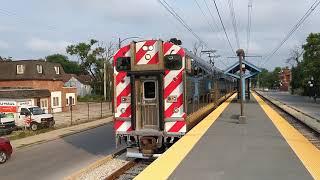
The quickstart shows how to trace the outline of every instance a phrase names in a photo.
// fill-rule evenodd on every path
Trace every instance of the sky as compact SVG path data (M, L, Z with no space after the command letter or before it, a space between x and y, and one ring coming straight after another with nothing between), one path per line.
M16 0L1 0L0 13L0 56L16 59L39 59L55 53L66 54L65 49L68 45L88 41L93 38L107 43L112 42L117 43L118 37L122 39L136 35L142 39L158 39L167 40L173 37L181 39L184 47L191 50L197 39L163 8L157 0L57 0L53 1L45 0L30 0L26 1ZM266 61L266 58L310 7L315 0L253 0L252 7L252 24L250 36L249 55L258 55L263 57L247 58L250 62L270 70L278 66L289 66L285 61L289 56L291 50L304 44L309 32L320 32L320 6L311 15L274 56ZM221 57L216 59L216 66L224 70L230 65L235 63L236 59L229 58L237 48L228 4L226 0L216 0L224 24L234 50L230 48L227 41L212 0L166 0L201 39L207 43L207 48L216 50ZM233 0L240 43L240 48L247 49L246 43L247 39L248 0ZM207 2L214 19L212 19L204 3ZM196 3L197 1L205 15L205 18ZM122 43L130 43L129 40Z

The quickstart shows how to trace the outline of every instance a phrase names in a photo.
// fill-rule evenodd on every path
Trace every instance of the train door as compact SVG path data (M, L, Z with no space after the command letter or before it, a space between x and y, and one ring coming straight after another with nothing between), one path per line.
M159 130L159 93L158 82L157 78L152 76L153 77L147 76L149 77L141 77L135 81L135 82L137 101L136 124L137 129L141 129L146 130L146 129Z

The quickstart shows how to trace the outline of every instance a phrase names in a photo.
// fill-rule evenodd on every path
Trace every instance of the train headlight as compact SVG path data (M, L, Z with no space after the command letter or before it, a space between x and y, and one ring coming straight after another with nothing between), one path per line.
M179 108L174 108L174 113L178 113L179 112Z
M151 51L155 48L153 46L149 46L148 49L150 51Z
M149 47L148 49L148 46L144 46L141 48L145 51L148 51Z

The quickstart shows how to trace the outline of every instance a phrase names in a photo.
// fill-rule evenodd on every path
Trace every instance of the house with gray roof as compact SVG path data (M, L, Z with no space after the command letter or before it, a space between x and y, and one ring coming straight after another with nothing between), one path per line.
M76 93L77 89L74 87L65 87L63 80L65 73L61 65L57 63L53 63L42 60L18 60L14 61L0 61L0 89L29 89L28 93L33 93L38 91L29 91L32 90L42 90L41 92L45 92L43 90L47 90L51 95L48 97L36 97L32 99L33 104L45 109L49 112L57 112L66 111L69 109L69 105L76 105ZM24 96L21 91L12 92L15 98L19 98Z
M91 77L88 75L81 75L69 74L65 74L64 79L64 86L67 87L76 87L77 89L77 96L78 96L82 97L87 95L91 95L92 89L91 85L92 81Z

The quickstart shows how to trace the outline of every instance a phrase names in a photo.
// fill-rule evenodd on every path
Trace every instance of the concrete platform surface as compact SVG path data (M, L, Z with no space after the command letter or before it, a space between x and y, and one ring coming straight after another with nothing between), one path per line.
M304 180L313 179L295 154L278 131L254 98L251 101L245 104L245 113L247 117L247 124L238 124L238 119L237 115L240 107L238 103L231 103L190 152L171 175L169 179L231 179L241 179L245 180L254 179L264 179L268 180L273 179Z
M208 116L200 123L189 132L142 172L134 179L146 179L150 178L163 179L186 180L203 179L232 180L236 179L251 180L262 179L301 180L316 179L320 178L320 170L319 166L320 158L320 151L314 146L301 134L288 123L275 111L260 98L255 95L245 105L245 114L247 118L247 124L239 124L239 117L240 107L238 103L230 98Z

